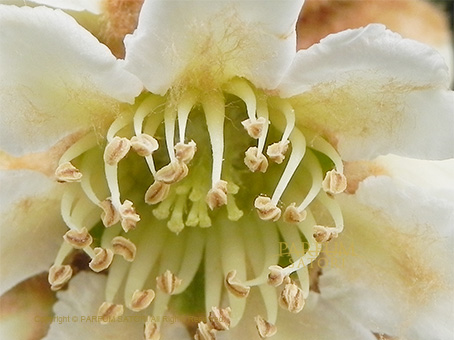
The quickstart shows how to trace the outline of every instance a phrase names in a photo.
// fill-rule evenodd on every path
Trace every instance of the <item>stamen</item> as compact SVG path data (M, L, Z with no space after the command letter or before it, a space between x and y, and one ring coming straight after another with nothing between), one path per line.
M268 276L268 279L267 283L272 286L276 287L280 286L283 282L286 275L283 268L277 265L274 265L269 267L270 272Z
M105 149L104 154L104 160L108 165L113 166L117 165L119 161L125 157L129 151L131 147L131 142L126 138L122 138L115 136L108 144Z
M287 186L305 154L306 148L306 143L304 135L297 129L294 129L292 133L291 138L293 149L290 158L274 192L271 201L275 206L283 194Z
M273 324L269 322L259 315L254 318L256 323L256 327L261 338L264 339L272 336L276 334L277 330L277 327Z
M272 106L284 114L286 120L286 124L281 141L282 144L287 141L295 126L295 113L293 108L288 101L279 98L273 97L268 100ZM294 143L292 140L292 144Z
M107 324L107 323L115 321L118 317L122 316L124 312L124 308L123 305L115 304L107 302L103 302L99 308L97 314L98 318L100 318L100 323L103 324Z
M212 189L209 190L207 195L206 198L206 202L211 210L215 210L214 209L224 205L227 204L227 182L222 180L219 180L218 182L213 185Z
M136 224L140 221L140 217L136 212L131 201L127 200L125 200L123 204L120 207L119 212L121 219L121 225L125 232L127 232L131 230L136 228Z
M78 140L67 149L60 158L59 165L69 162L78 157L96 145L97 141L94 133L89 133Z
M237 279L236 281L236 270L231 270L227 275L225 280L226 286L226 287L229 291L231 293L237 297L241 298L245 298L249 295L250 289L250 287L246 286L238 281Z
M271 160L278 164L280 164L284 161L286 152L287 152L289 144L289 140L284 140L286 141L282 141L274 143L268 146L267 150L267 154L270 159Z
M339 205L337 203L334 198L328 196L325 192L321 191L317 197L317 198L329 212L334 221L335 227L332 233L336 235L333 237L337 237L337 235L343 231L344 225L342 212Z
M196 144L192 139L190 142L186 144L181 142L177 143L175 146L175 153L176 157L178 160L187 164L192 160L194 156L197 149Z
M167 184L161 181L155 181L148 189L145 194L145 195L144 199L147 204L151 205L156 204L165 200L167 197L170 191L170 184Z
M205 268L211 268L211 270L205 270L204 287L205 285L205 310L208 313L212 306L216 306L220 305L224 278L221 270L222 266L221 259L221 255L219 251L220 244L217 233L212 232L207 234L207 239L205 244L206 250L205 248L204 262Z
M203 322L199 322L198 325L195 336L194 337L195 340L216 340L216 330L211 328L208 324Z
M281 209L279 208L273 203L272 202L270 198L265 196L258 196L254 202L254 205L257 210L259 217L263 220L267 221L271 220L272 221L278 221L281 215Z
M153 319L153 318L149 316L145 324L144 334L145 340L159 340L160 338L160 333L159 328L157 324Z
M303 132L307 139L308 143L308 147L313 149L322 153L332 160L334 164L336 169L338 173L343 173L343 163L341 158L336 149L328 142L319 135L316 134L312 131L304 129Z
M188 168L185 163L178 160L175 160L170 163L159 170L157 172L155 176L155 180L158 181L163 182L167 184L172 184L180 181L187 176L188 172Z
M184 143L185 137L186 126L189 114L197 101L198 97L195 91L191 91L189 90L184 93L182 97L179 101L177 111L178 111L178 115L179 139L180 143Z
M332 170L327 172L325 178L322 183L322 184L324 191L330 194L338 194L343 192L347 187L347 181L345 176L341 173L335 170Z
M81 249L86 247L90 245L92 243L93 239L91 235L88 232L87 228L84 227L80 230L70 230L63 236L64 240L77 249Z
M248 119L243 121L242 124L248 133L252 138L257 139L261 137L265 128L266 125L267 127L268 122L262 117L261 117L254 120Z
M62 183L69 182L80 182L82 177L82 172L81 174L80 170L75 167L69 162L65 162L65 163L60 164L55 171L55 176L58 182Z
M212 147L213 160L212 177L212 188L214 188L221 179L224 147L224 128L225 106L223 95L217 92L213 92L208 96L204 96L202 104L205 113L208 130Z
M251 172L254 172L259 171L263 173L265 173L268 167L268 161L264 155L260 152L259 151L257 147L250 147L245 153L245 155L244 162Z
M142 134L142 128L145 117L154 112L158 106L163 102L162 97L157 96L153 95L150 95L142 102L136 111L133 118L134 128L135 134L138 136ZM157 119L154 121L161 121L161 119Z
M134 260L136 253L137 248L136 247L134 243L133 243L129 240L121 236L116 236L118 237L114 237L112 241L111 240L113 252L122 256L126 261L131 262Z
M155 297L155 293L152 289L149 289L145 290L136 290L133 294L130 304L129 308L133 311L137 312L146 309L151 303Z
M280 295L279 303L281 307L293 313L299 313L303 308L305 304L305 300L304 299L302 290L294 283L290 282L285 285Z
M228 307L224 309L220 309L217 307L212 307L208 317L208 323L211 328L216 330L218 331L222 331L229 330L231 321L230 315L231 309Z
M140 156L144 157L152 155L154 151L158 150L159 146L158 141L153 137L147 134L143 133L137 136L133 136L131 139L131 146L136 153Z
M49 282L53 291L59 290L60 289L69 281L72 276L73 271L70 265L54 265L49 269L48 280Z
M261 136L259 137L258 146L258 152L263 153L267 135L269 123L269 115L268 108L265 95L259 94L257 97L257 114L260 120L262 117L267 123L262 128Z
M113 205L112 201L109 197L103 201L98 205L102 208L103 212L101 216L102 221L105 227L110 227L114 225L120 221L120 215Z
M177 287L182 283L181 279L179 278L169 270L166 270L164 273L156 278L157 285L160 290L165 293L169 295L172 295L175 291Z
M113 254L112 250L108 249L104 249L97 246L94 250L94 254L95 254L94 258L90 261L89 266L93 271L98 272L102 271L108 268L112 262L113 258Z
M339 235L335 232L334 228L328 228L324 226L323 226L318 225L314 226L314 231L313 236L317 242L322 243L330 241L332 239L337 237Z
M284 213L283 218L286 223L297 223L301 222L305 219L307 214L305 210L301 211L296 207L295 203L291 203L286 209Z
M167 103L164 113L165 135L166 142L168 153L171 163L175 162L174 141L176 117L176 112L174 106L171 104Z

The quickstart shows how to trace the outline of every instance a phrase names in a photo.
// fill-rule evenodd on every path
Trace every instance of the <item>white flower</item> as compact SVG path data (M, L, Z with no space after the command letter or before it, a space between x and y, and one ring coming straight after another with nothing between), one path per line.
M7 265L2 266L2 293L24 279L46 270L53 261L48 277L54 291L63 288L69 280L68 291L59 293L56 314L84 313L113 321L130 314L128 308L143 318L140 323L123 323L133 333L145 323L145 337L149 339L184 330L172 327L165 317L179 315L178 323L194 327L197 338L245 336L256 328L262 337L272 336L279 329L276 336L289 339L288 332L299 332L305 316L314 322L324 316L332 323L341 318L346 339L352 331L373 338L372 332L403 335L397 328L358 323L353 303L345 315L325 312L331 302L317 302L317 294L310 294L309 265L316 259L324 242L341 242L345 216L347 221L354 215L352 199L339 194L347 187L342 161L368 159L391 152L409 156L436 159L453 156L453 93L447 90L449 77L441 56L424 45L404 39L377 24L332 35L310 49L296 53L294 28L302 0L262 1L258 9L256 1L149 1L144 2L136 32L125 39L126 60L115 60L110 51L63 12L42 7L32 9L0 6L0 74L1 130L2 192L2 232L0 255ZM46 338L84 338L126 337L108 325L92 324L87 327L53 323ZM86 263L96 273L110 268L107 277L82 273L69 282L76 267L71 261L74 247L87 253ZM331 328L321 322L313 329L319 338L332 338ZM297 245L289 252L297 266L288 264L280 246L284 243ZM82 310L73 298L94 302ZM196 327L195 320L181 318L207 315ZM304 310L302 319L286 316ZM358 240L366 249L373 240ZM381 240L388 243L390 233L384 233ZM292 326L278 326L288 318Z

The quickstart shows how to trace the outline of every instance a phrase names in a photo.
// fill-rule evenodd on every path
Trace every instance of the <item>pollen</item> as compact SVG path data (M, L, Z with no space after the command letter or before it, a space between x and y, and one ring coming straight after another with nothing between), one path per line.
M267 93L241 78L233 78L218 88L172 88L164 97L144 92L132 106L125 105L124 110L114 116L105 131L89 132L73 144L61 157L54 175L63 189L61 213L68 230L49 273L49 282L53 290L61 289L70 280L77 263L71 263L74 253L83 251L89 259L83 268L108 276L104 301L98 314L109 323L123 313L123 305L134 312L145 313L144 339L160 339L164 315L187 313L179 309L188 304L202 312L204 320L190 321L196 339L215 339L222 332L228 332L242 321L252 290L260 295L264 303L263 316L256 316L255 323L260 338L272 337L277 331L276 325L279 314L286 311L296 313L302 310L309 294L309 266L322 253L323 245L339 235L343 229L343 215L335 198L344 192L346 184L342 160L337 151L323 136L299 124L290 100ZM189 303L185 300L196 283L201 292Z

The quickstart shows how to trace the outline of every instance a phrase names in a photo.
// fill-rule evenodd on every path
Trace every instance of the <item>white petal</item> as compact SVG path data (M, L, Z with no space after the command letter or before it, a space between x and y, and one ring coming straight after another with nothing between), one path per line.
M102 8L103 2L100 0L27 0L34 3L44 5L50 6L56 8L68 10L81 11L87 11L91 12L95 14L102 14Z
M452 302L454 298L454 269L452 265L453 251L454 189L451 183L451 195L446 195L446 187L430 186L438 180L409 182L416 177L410 173L409 177L394 178L382 176L368 178L362 183L354 196L340 198L345 220L345 230L331 246L332 251L327 253L327 264L324 268L319 284L321 295L352 318L362 322L364 326L376 332L409 339L424 340L448 339L454 335ZM421 173L436 176L440 171L430 173L428 165ZM448 166L452 169L452 162Z
M26 170L18 171L0 171L0 217L1 221L0 232L0 274L1 278L0 285L0 295L22 280L47 270L51 265L62 242L62 235L66 229L60 215L59 192L55 182L40 173Z
M447 90L449 83L449 75L443 59L439 53L425 45L408 39L403 39L397 34L390 32L380 25L370 25L365 28L346 31L329 36L307 50L298 52L294 62L279 88L283 96L296 96L293 100L298 116L299 123L324 133L337 143L344 160L351 160L374 157L381 154L393 153L415 157L435 159L454 156L454 94Z
M222 82L234 76L242 76L252 81L256 86L264 88L274 88L293 59L296 49L295 25L303 0L265 1L258 3L252 0L192 1L183 0L179 1L146 0L140 13L138 29L132 35L125 38L127 68L139 77L149 91L163 95L172 85L176 86L183 85L179 81L189 86L197 84L211 87L213 82Z
M101 44L87 31L77 24L75 20L61 11L42 7L35 8L8 6L0 6L0 102L2 113L0 117L0 148L16 155L28 152L44 150L65 135L80 129L92 127L101 128L104 121L111 119L118 113L119 105L117 101L133 102L134 98L141 90L140 82L134 76L123 70L121 62L115 59L107 47Z

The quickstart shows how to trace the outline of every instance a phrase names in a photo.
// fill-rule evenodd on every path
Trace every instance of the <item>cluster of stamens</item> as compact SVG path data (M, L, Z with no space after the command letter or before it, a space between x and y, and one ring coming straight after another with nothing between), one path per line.
M222 237L222 267L225 288L229 297L230 307L220 309L221 301L210 293L210 280L205 281L207 321L198 324L195 339L215 339L217 332L227 330L238 323L243 313L245 302L252 287L267 285L271 289L279 290L279 305L288 312L297 313L302 310L309 291L307 283L307 266L317 257L320 250L317 245L338 236L343 227L342 215L332 196L345 191L346 183L340 158L335 149L319 135L297 126L295 112L289 101L275 97L268 97L244 80L237 78L227 83L221 91L203 92L186 91L176 99L149 95L131 113L125 112L112 123L107 133L105 149L100 151L95 133L84 137L65 152L55 173L57 181L68 184L68 188L62 200L62 215L69 229L64 236L65 240L49 273L49 281L54 291L61 288L71 279L72 267L63 263L73 249L80 249L90 257L89 267L97 273L110 268L106 299L97 312L106 322L123 314L123 304L113 302L130 264L131 268L125 284L126 307L136 312L148 309L156 298L160 302L152 314L164 313L166 304L170 296L182 293L196 274L206 246L206 272L211 271L210 246ZM250 220L254 216L245 216L235 201L235 195L250 196L240 192L249 188L230 162L244 161L243 167L253 173L276 173L280 166L284 169L277 184L269 184L275 176L263 183L264 192L274 186L274 191L270 196L260 190L252 199L258 218L274 227L255 230L267 246L276 247L279 232L286 242L295 236L307 240L310 247L292 260L302 266L277 267L278 256L265 255L265 268L255 270L256 278L246 281L246 267L236 268L235 256L255 256L239 246L243 242L235 232L223 226L211 225L215 210L227 209L227 221ZM250 139L243 133L239 140L247 146L243 156L230 156L224 150L237 151L236 143L223 145L226 111L225 96L234 96L244 102L247 118L240 121ZM162 259L154 284L148 278L162 246L157 243L154 249L145 241L170 239L177 245L182 242L183 233L197 250L193 252L175 247L173 259ZM284 196L296 171L305 171L312 180L301 203L291 202L283 209ZM208 153L201 146L206 140L197 140L197 134L187 137L187 127L190 114L195 115L203 111L212 152ZM268 310L268 317L256 316L255 321L259 335L264 339L276 333L276 310ZM309 207L315 199L333 216L334 228L318 225ZM159 339L161 325L150 316L145 325L145 339ZM133 179L128 172L120 172L123 164L138 163L138 159L143 159L140 178ZM100 241L95 242L90 232L97 220L101 221L104 229ZM334 164L333 169L324 172L316 154L322 154ZM102 157L104 165L103 174L93 168L92 163ZM122 194L134 196L141 190L143 203L130 198L122 200ZM266 145L271 134L281 133L281 138ZM136 182L143 183L150 179L145 188L136 188ZM167 231L162 228L160 220L166 222ZM298 280L290 279L293 273L298 274ZM165 139L166 149L159 145ZM211 181L207 172L211 165ZM195 261L186 261L186 255ZM196 226L203 228L186 230Z

